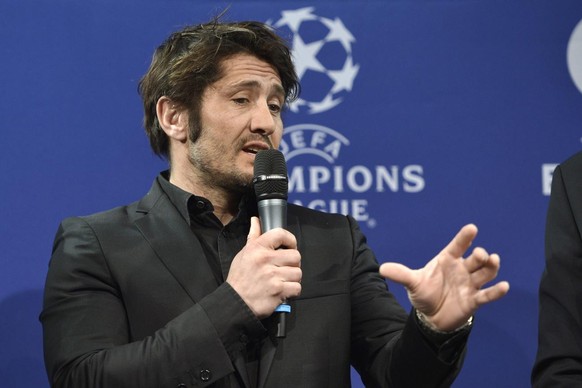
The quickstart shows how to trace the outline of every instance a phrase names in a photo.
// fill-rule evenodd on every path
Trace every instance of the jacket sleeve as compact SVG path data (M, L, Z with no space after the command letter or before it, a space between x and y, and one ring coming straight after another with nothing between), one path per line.
M446 387L450 385L460 370L463 360L468 332L463 332L453 336L437 346L423 333L413 313L408 315L388 290L386 283L378 273L379 266L355 220L348 216L351 225L354 249L352 271L352 363L359 373L366 386L381 387Z
M557 166L553 176L552 189L547 216L545 248L546 258L546 266L541 279L539 293L539 330L537 355L532 374L532 385L537 388L544 387L565 387L578 386L582 380L582 316L580 309L582 298L582 243L579 223L582 219L582 183L580 179L580 164L575 168Z
M43 325L45 362L51 386L56 387L92 388L103 387L109 388L181 387L207 386L233 372L232 358L238 340L228 328L235 327L260 335L263 328L233 289L225 283L199 302L190 306L150 336L132 342L123 293L131 290L121 290L112 274L95 232L84 219L65 219L57 232L45 287L44 306L40 318ZM225 315L230 317L230 326L217 325Z

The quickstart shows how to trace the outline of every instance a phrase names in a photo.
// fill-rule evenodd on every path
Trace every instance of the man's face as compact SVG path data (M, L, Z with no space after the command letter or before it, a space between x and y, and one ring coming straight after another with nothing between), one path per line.
M284 93L278 73L271 65L249 54L239 54L222 61L222 69L223 77L207 87L203 94L200 112L200 137L189 145L189 159L202 183L231 191L241 191L249 187L252 180L255 155L258 151L269 147L263 136L267 135L275 148L279 146L283 130L281 115L284 99Z

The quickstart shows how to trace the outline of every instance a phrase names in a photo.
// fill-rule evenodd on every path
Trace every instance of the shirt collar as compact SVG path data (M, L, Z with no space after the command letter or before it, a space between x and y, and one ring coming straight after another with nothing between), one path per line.
M191 217L195 217L214 210L212 203L208 199L188 192L169 182L170 172L167 170L162 172L158 175L157 180L161 187L172 203L177 209L183 218L190 224L191 222ZM248 195L243 196L239 204L239 212L235 219L247 219L254 215L258 214L254 192L250 191Z

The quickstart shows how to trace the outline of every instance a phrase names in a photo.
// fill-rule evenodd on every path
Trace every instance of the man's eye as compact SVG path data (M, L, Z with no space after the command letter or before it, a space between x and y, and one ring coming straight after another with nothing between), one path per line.
M281 106L277 104L269 104L269 108L271 112L275 113L279 113L281 110Z
M242 105L247 103L248 101L248 99L246 98L234 98L233 101L234 102L237 104Z

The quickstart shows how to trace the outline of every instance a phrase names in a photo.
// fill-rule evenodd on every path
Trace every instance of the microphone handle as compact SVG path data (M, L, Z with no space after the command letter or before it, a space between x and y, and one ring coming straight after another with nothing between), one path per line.
M278 227L285 228L287 224L287 201L283 199L265 199L257 202L259 217L261 224L262 233ZM285 301L276 308L274 313L276 318L276 338L286 338L286 317L291 311L291 306Z
M261 224L261 229L263 233L276 228L285 228L287 225L287 201L284 199L265 199L257 202L259 217Z

